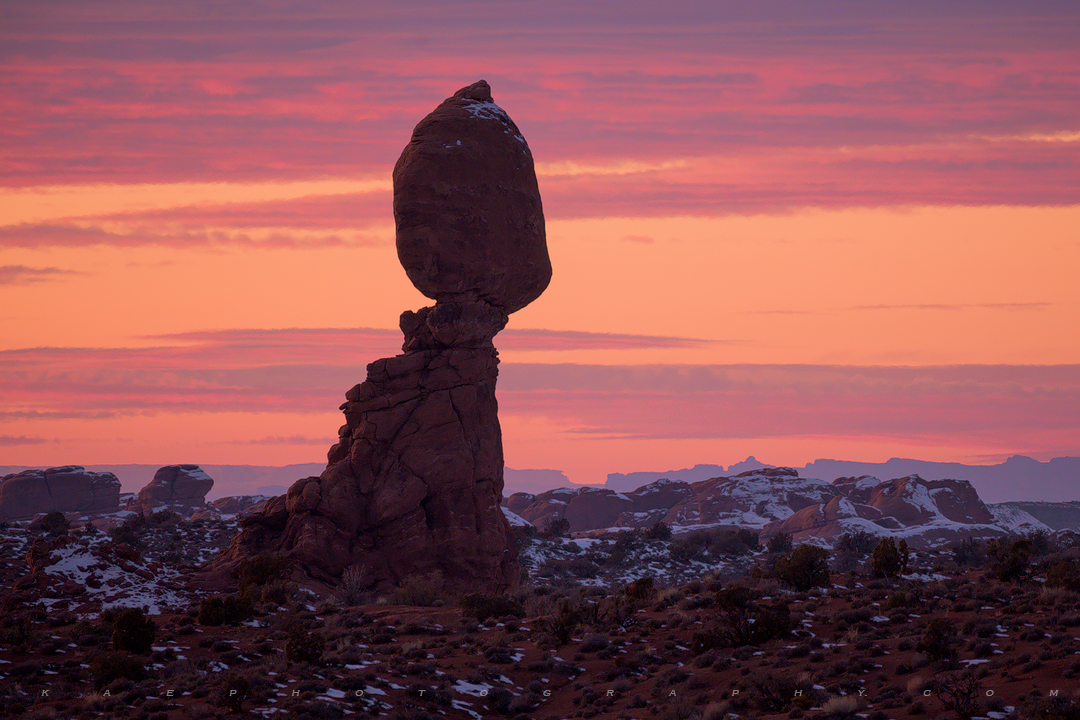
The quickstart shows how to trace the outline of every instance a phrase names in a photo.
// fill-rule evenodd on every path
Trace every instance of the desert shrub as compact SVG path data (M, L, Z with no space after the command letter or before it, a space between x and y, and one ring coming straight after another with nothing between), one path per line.
M861 703L858 697L849 695L843 695L830 698L822 705L822 711L830 718L855 718L857 711L861 709Z
M347 606L354 606L362 604L366 598L365 587L363 583L363 568L358 565L351 565L343 571L341 582L335 590L335 596L340 603Z
M950 548L954 561L962 567L976 567L980 566L985 562L986 554L983 542L974 538L965 538L961 542L953 544Z
M981 686L972 670L967 670L961 673L948 674L940 676L934 681L935 695L944 708L951 710L960 718L967 720L981 713L980 698L982 691Z
M395 604L425 607L431 607L438 601L442 599L443 583L443 577L441 571L435 570L425 575L409 576L404 580L391 592L390 601Z
M627 597L634 600L647 600L653 595L655 588L655 584L653 578L649 576L644 576L633 581L623 589Z
M699 653L715 647L726 645L738 647L748 645L757 645L775 638L782 638L790 635L796 624L786 603L761 604L757 602L749 589L740 585L717 591L714 602L720 616L720 629L696 634L693 640L694 650Z
M59 536L67 533L70 528L70 523L61 511L52 511L37 519L30 524L29 531L32 533L45 533L51 536Z
M1034 555L1044 555L1050 552L1054 549L1055 543L1051 536L1046 531L1038 530L1023 533L1021 539L1028 540L1031 544L1031 548Z
M585 635L579 648L581 652L597 652L605 649L610 646L610 641L606 635L589 633Z
M541 537L549 539L559 537L570 537L570 523L568 519L564 518L551 519L545 526L540 533Z
M251 684L243 675L232 675L227 680L219 695L217 703L219 706L228 707L231 712L239 714L243 712L242 705L244 700L247 699L251 692Z
M669 547L669 556L676 562L686 563L696 560L718 559L725 556L737 556L752 552L758 548L758 533L752 530L741 528L737 530L696 530L682 538L672 541Z
M1003 582L1014 582L1027 577L1030 573L1031 558L1035 550L1033 541L1026 538L1019 538L1010 543L1005 539L992 539L986 542L986 552L990 562L990 573L999 580Z
M834 550L838 553L846 552L856 556L863 557L870 554L874 549L878 541L878 536L868 531L858 531L851 533L845 533L839 536L834 545Z
M1046 572L1046 586L1060 588L1075 592L1080 592L1080 560L1073 558L1052 563Z
M735 586L718 591L715 596L715 604L720 614L722 625L731 645L737 647L750 644L754 621L751 610L752 597L748 588L740 586Z
M780 532L768 539L767 546L768 553L783 553L790 552L793 548L793 541L791 533Z
M147 521L145 517L140 514L136 514L129 517L109 532L111 541L117 543L125 543L137 549L141 549L143 545L141 535L145 532L147 525Z
M1046 697L1038 696L1032 696L1020 705L1015 716L1028 720L1080 720L1080 706L1074 698L1059 696Z
M235 595L207 597L201 600L198 615L198 622L203 625L216 626L241 622L253 616L254 607L251 601L246 596L235 594Z
M889 593L883 606L886 610L911 608L917 606L918 602L916 593L897 590Z
M286 659L292 662L305 662L316 665L321 664L325 646L325 638L318 632L306 630L302 625L295 625L290 632L286 644Z
M156 625L152 619L145 616L142 610L138 608L125 608L117 616L113 623L112 644L114 650L126 651L132 653L141 654L149 652L153 644L156 634Z
M898 547L892 537L882 538L873 551L871 566L876 576L883 577L894 577L906 570L910 556L906 540L901 539Z
M796 622L791 616L787 603L775 603L767 605L759 605L756 609L752 632L752 639L754 644L760 644L772 639L787 637L796 626Z
M733 531L724 531L712 545L713 555L742 555L757 551L760 547L758 532L744 527Z
M659 540L663 541L670 540L672 536L672 531L669 525L661 521L656 523L643 532L646 540Z
M287 557L279 555L261 554L250 558L246 558L239 563L236 570L241 592L252 586L266 586L278 581L283 581L288 578L291 562Z
M829 566L829 552L823 548L805 544L788 553L778 556L771 569L766 569L756 565L753 569L752 578L774 578L800 591L806 591L813 587L828 587L831 581Z
M793 677L789 674L779 673L774 674L760 671L749 677L749 684L755 693L750 697L761 710L772 713L782 712L793 705L802 709L808 709L821 702L822 693L814 688L810 680L804 676Z
M506 616L523 617L525 613L523 604L520 600L506 596L492 595L484 593L470 593L462 595L458 600L457 605L462 608L463 616L474 617L481 622L493 617L498 618Z
M933 618L928 624L921 639L916 645L916 650L923 653L929 658L949 665L956 660L958 655L956 648L958 641L954 624L950 620L943 618Z
M177 513L168 509L163 509L158 511L151 513L149 517L149 522L154 525L158 525L175 524L181 520L181 516Z
M564 645L568 643L574 630L576 629L579 617L579 613L573 609L569 599L564 598L561 602L558 612L548 623L551 631L560 645Z
M96 686L101 689L118 679L125 679L131 681L141 681L145 676L145 667L138 659L126 652L112 652L96 656L91 661L91 670Z
M511 532L514 537L516 545L520 549L524 549L530 545L540 532L531 524L525 525L511 525Z

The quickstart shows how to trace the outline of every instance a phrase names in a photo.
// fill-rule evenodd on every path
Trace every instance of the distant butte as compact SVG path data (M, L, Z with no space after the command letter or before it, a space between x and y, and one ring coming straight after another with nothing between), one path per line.
M417 125L394 170L394 207L399 258L413 284L437 304L402 314L403 354L370 363L366 381L349 390L342 408L346 421L322 475L297 481L286 494L268 501L264 510L241 520L242 530L212 567L231 571L243 558L262 553L285 554L309 577L333 585L350 566L366 588L383 591L416 575L434 577L447 592L480 591L503 592L518 586L521 573L516 545L500 505L503 491L503 456L495 393L498 359L493 340L512 314L540 296L551 279L542 209L531 152L517 126L493 100L489 85L482 80L456 92Z

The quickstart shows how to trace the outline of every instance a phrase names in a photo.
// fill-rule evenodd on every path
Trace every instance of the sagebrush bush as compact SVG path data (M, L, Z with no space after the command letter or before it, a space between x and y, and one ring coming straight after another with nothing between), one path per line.
M518 599L506 596L492 595L484 593L469 593L459 597L457 604L461 609L464 616L475 617L478 621L483 622L491 617L500 618L505 616L524 617L524 608L522 602Z
M263 554L242 560L237 567L237 573L241 592L252 586L264 586L287 579L291 568L291 562L289 558L279 555Z
M649 576L644 576L633 581L624 588L626 596L635 600L647 600L654 594L655 584L653 578Z
M1052 563L1046 572L1046 587L1059 588L1073 592L1080 592L1080 560L1073 558Z
M254 610L251 600L244 595L235 595L208 597L201 599L198 615L198 622L203 625L216 626L241 622L252 617Z
M145 616L142 610L138 608L125 608L116 617L113 623L112 644L114 650L118 650L141 654L149 652L153 644L156 634L156 625L152 619Z
M321 664L325 646L325 639L319 632L306 630L303 626L297 625L291 629L286 645L286 659L292 662L305 662L315 665Z
M129 681L141 681L145 676L145 668L142 662L129 653L119 651L99 655L91 660L91 671L97 688L103 688L118 679L125 679Z
M341 582L335 590L335 596L340 603L347 606L354 606L362 604L366 598L366 589L363 583L364 573L363 568L358 565L351 565L344 570Z
M391 592L390 601L394 604L428 607L435 605L437 601L442 600L443 584L443 577L441 571L436 570L423 576L416 575L408 577L396 588Z
M778 556L770 569L755 564L750 576L755 579L770 578L778 580L792 587L798 591L806 591L814 587L828 587L831 583L831 576L829 566L829 553L826 549L811 545L804 544L789 553Z

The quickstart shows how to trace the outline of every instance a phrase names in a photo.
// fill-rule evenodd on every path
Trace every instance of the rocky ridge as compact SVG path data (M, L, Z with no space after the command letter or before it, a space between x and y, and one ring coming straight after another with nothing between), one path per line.
M801 477L792 468L765 468L693 483L661 479L625 494L602 488L555 489L541 494L516 493L504 500L505 507L540 529L559 518L569 519L571 531L579 532L623 528L645 528L662 521L678 533L706 527L740 527L758 530L763 541L780 532L790 534L796 542L830 543L842 534L860 531L906 538L913 545L933 545L952 542L967 536L994 537L1017 531L1047 531L1051 529L1023 511L993 511L982 502L969 482L958 480L924 480L916 475L884 481L868 476L827 481Z

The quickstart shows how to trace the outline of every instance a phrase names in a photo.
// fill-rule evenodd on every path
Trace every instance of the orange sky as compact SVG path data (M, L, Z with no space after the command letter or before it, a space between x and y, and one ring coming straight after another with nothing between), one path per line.
M916 3L902 20L881 9L854 19L826 2L812 18L797 4L776 3L768 15L676 5L659 20L644 5L604 16L570 4L449 17L419 3L370 17L330 2L300 17L269 1L251 17L216 17L176 8L168 16L119 1L80 5L72 19L30 6L11 13L0 31L5 173L0 191L0 465L197 462L277 465L322 460L342 420L336 406L370 361L398 351L397 315L430 303L412 288L395 258L389 172L416 121L457 88L484 76L525 135L537 160L554 274L550 289L495 338L504 362L499 391L507 465L562 469L576 482L602 482L606 473L732 463L752 454L769 464L800 464L821 457L876 461L895 456L982 463L1020 452L1041 458L1080 453L1080 282L1080 60L1075 52L1078 12L1049 3L1025 8L979 6L979 15ZM484 44L453 30L484 27Z

